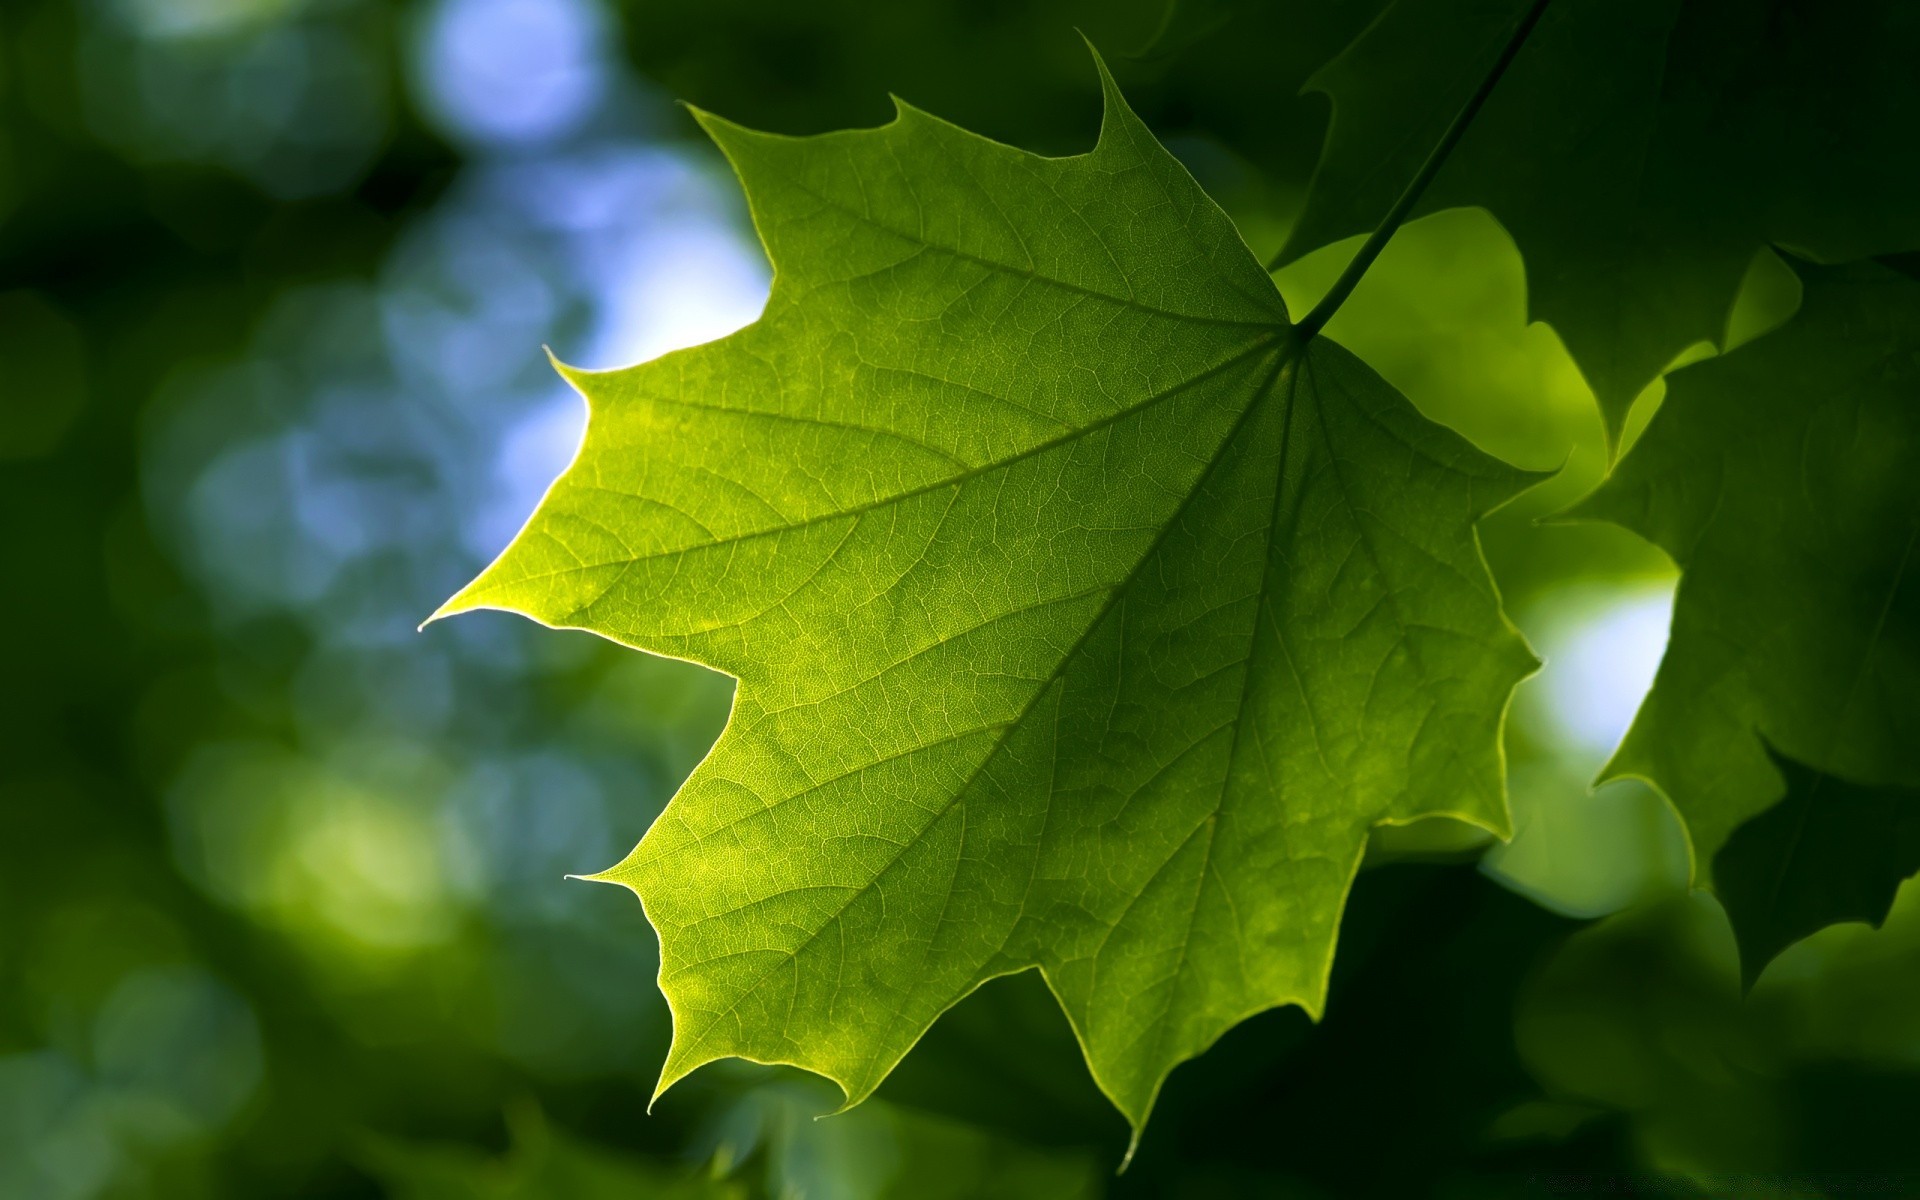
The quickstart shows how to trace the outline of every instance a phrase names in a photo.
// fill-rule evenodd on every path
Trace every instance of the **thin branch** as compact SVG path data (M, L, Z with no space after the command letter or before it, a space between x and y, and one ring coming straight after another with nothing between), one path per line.
M1331 289L1294 328L1302 341L1313 338L1342 305L1407 216L1445 162L1541 18L1550 0L1534 0L1516 27L1505 47L1382 221L1341 274Z

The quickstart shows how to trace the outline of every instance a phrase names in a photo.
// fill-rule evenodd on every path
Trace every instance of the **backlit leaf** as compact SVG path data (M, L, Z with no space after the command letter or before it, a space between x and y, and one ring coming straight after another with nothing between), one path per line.
M1900 0L1788 5L1739 0L1554 0L1415 212L1483 205L1512 233L1526 261L1532 316L1553 324L1597 394L1610 431L1617 433L1635 396L1691 343L1722 340L1736 291L1756 251L1770 242L1828 262L1920 247L1920 158L1909 150L1920 118L1920 8ZM1284 257L1293 257L1375 226L1484 74L1531 0L1400 0L1308 85L1331 96L1335 111L1321 163Z
M737 335L624 371L566 371L592 412L583 451L509 550L442 612L494 607L705 664L740 680L728 729L631 856L601 877L636 891L658 933L676 1035L660 1086L725 1055L803 1066L863 1099L940 1013L989 977L1038 966L1069 1015L1098 1083L1138 1128L1167 1072L1248 1015L1285 1003L1320 1011L1343 901L1373 825L1442 813L1506 832L1499 729L1509 692L1533 659L1501 614L1472 525L1529 480L1428 421L1347 351L1295 335L1278 292L1224 216L1106 83L1107 119L1091 153L1049 160L990 142L907 107L885 128L790 139L701 118L738 170L777 274L765 315Z
M1647 432L1608 482L1575 511L1633 528L1665 549L1682 568L1670 643L1653 687L1606 774L1649 778L1669 796L1688 825L1697 866L1736 850L1729 837L1789 792L1768 749L1812 772L1851 782L1823 796L1800 790L1792 798L1810 829L1786 836L1811 852L1858 819L1845 803L1856 788L1920 788L1920 570L1920 283L1876 264L1826 269L1803 265L1804 308L1780 330L1670 376L1668 397ZM1762 908L1809 912L1818 906L1790 891L1827 888L1826 871L1862 872L1888 894L1909 869L1878 855L1849 862L1830 855L1818 873L1793 867L1791 845L1766 850L1790 893L1755 906L1745 876L1728 902L1744 946L1769 955L1784 935L1763 934L1751 923Z

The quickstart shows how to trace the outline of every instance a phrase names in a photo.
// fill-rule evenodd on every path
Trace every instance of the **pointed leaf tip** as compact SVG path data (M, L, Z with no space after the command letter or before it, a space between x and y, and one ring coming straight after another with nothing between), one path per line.
M687 108L701 128L738 171L739 165L736 155L751 138L769 136L707 110L688 104Z
M586 400L585 380L592 375L605 373L571 364L559 358L550 346L543 346L550 367L578 393Z
M1105 145L1110 134L1119 126L1125 126L1145 132L1145 126L1131 108L1102 54L1091 38L1082 30L1076 30L1092 58L1099 78L1103 99L1103 113L1098 145Z

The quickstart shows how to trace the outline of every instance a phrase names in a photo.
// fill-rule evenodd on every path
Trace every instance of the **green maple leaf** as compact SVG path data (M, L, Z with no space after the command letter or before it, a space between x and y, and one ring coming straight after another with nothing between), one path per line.
M1716 890L1726 910L1740 948L1743 982L1750 987L1770 960L1789 945L1831 924L1857 920L1879 928L1889 915L1901 882L1920 871L1920 792L1910 788L1865 786L1824 774L1774 753L1773 760L1786 785L1782 800L1734 830L1713 860Z
M565 372L588 399L591 422L580 454L509 549L441 612L495 607L715 668L739 679L727 730L630 857L600 877L632 888L657 931L675 1035L660 1087L724 1055L807 1067L863 1099L940 1013L987 979L1037 965L1069 1016L1098 1083L1138 1128L1167 1072L1248 1015L1285 1003L1321 1011L1339 916L1371 826L1442 813L1507 833L1498 731L1510 690L1534 660L1502 615L1472 525L1530 480L1432 424L1345 350L1295 333L1275 287L1220 211L1126 107L1103 67L1107 114L1094 151L1052 160L990 142L903 105L889 126L794 140L700 117L737 169L776 273L765 315L738 334L625 371Z
M1553 0L1415 213L1466 205L1486 206L1512 234L1525 260L1532 316L1553 324L1596 393L1610 434L1617 433L1635 396L1690 344L1721 341L1735 295L1754 254L1769 242L1829 262L1920 246L1920 156L1905 152L1920 119L1920 6L1901 0L1785 5L1739 0ZM1531 0L1400 0L1308 84L1333 98L1334 110L1324 155L1282 261L1375 226L1493 60Z
M1739 880L1727 901L1743 944L1757 956L1776 952L1787 927L1804 935L1807 912L1849 917L1817 897L1831 870L1871 876L1848 885L1889 893L1912 868L1897 854L1876 854L1845 864L1828 851L1836 841L1859 842L1859 810L1849 786L1796 798L1792 828L1765 827L1741 849L1729 841L1736 828L1779 802L1787 790L1767 747L1808 770L1870 788L1920 787L1920 566L1914 551L1920 524L1920 283L1879 265L1801 267L1804 307L1787 325L1726 355L1675 372L1663 408L1609 481L1574 511L1632 528L1664 548L1682 568L1670 643L1651 691L1604 777L1639 776L1658 784L1685 819L1697 864L1734 853ZM1755 858L1774 881L1754 884ZM1748 962L1749 979L1765 963Z

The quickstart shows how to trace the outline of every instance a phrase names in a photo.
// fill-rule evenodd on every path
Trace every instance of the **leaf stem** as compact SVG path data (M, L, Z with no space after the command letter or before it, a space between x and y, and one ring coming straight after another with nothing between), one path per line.
M1381 222L1339 276L1333 287L1294 328L1301 341L1312 339L1343 304L1430 184L1526 41L1551 0L1534 0L1518 23L1505 47ZM1278 262L1269 265L1269 270L1277 269Z

